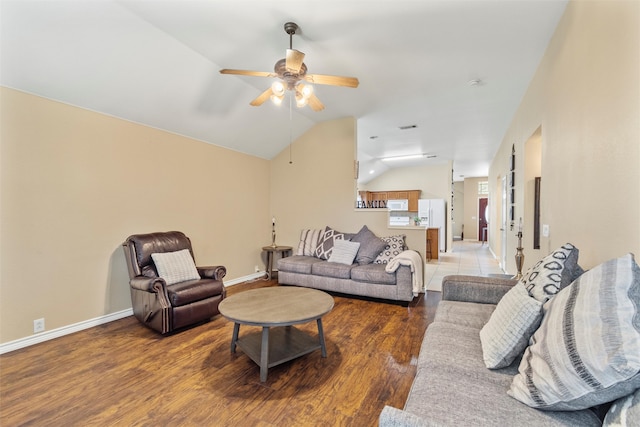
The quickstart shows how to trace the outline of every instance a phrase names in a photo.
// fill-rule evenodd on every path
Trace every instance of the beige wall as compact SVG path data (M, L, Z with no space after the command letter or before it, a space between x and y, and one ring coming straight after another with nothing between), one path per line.
M228 268L227 281L250 275L258 263L262 268L260 247L270 242L269 162L205 143L8 89L1 88L1 174L0 343L32 335L34 319L45 317L47 331L131 308L127 272L121 244L129 234L157 231L181 230L191 237L197 262L201 265L222 264Z
M421 252L424 257L425 239L425 231L391 229L387 228L388 214L386 210L368 209L355 209L356 185L354 166L356 155L356 121L352 117L318 124L295 141L292 147L293 163L289 165L289 150L285 148L271 163L271 204L273 213L277 220L277 243L296 247L301 229L330 227L343 232L356 232L365 224L378 236L405 234L408 246Z
M490 191L495 197L497 179L507 173L511 146L515 144L517 155L516 171L524 171L524 143L541 127L542 222L550 225L550 237L541 241L541 253L545 254L567 241L576 245L580 250L579 263L588 269L606 260L630 252L640 255L640 81L640 1L571 1L568 6L490 168ZM524 212L524 176L517 173L516 218L532 214ZM515 272L515 232L508 232L507 265L509 273ZM525 269L536 261L529 250L525 249ZM524 248L531 247L531 233L526 232ZM497 235L496 224L493 220L493 236ZM496 242L491 240L491 247L495 248Z
M464 218L464 209L465 205L464 200L464 181L457 181L453 183L453 210L452 233L453 237L457 238L461 238L463 230Z

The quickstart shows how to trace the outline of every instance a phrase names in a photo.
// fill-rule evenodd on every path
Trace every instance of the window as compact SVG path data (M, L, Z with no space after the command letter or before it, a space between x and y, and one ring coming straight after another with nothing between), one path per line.
M489 194L488 187L488 181L480 181L482 182L478 182L478 194L481 195L487 195Z

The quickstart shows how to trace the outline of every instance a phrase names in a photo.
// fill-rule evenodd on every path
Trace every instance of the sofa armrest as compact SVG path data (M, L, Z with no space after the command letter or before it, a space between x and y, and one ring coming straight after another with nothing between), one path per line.
M207 278L216 280L221 281L226 275L226 266L204 266L202 267L197 267L198 272L202 278Z
M385 406L382 411L379 417L379 427L426 427L432 425L425 420L413 414L390 406Z
M497 304L502 297L517 283L517 280L508 278L458 275L451 275L444 277L442 284L442 300L446 300L492 304Z
M154 293L163 292L166 285L164 279L157 277L136 276L130 280L130 286L135 289Z

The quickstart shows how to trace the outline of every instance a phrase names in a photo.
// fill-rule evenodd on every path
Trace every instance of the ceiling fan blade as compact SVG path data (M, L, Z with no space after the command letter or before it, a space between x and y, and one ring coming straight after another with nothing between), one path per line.
M250 105L255 106L259 106L263 104L266 100L268 100L273 93L273 92L270 86L269 88L262 93L256 98L254 100L250 102Z
M299 73L304 60L305 54L304 53L294 49L286 49L286 67L287 71L297 74Z
M323 104L314 93L308 99L308 104L310 108L314 111L320 111L324 109L325 108Z
M246 76L269 77L277 77L277 74L270 72L265 72L245 70L227 69L221 69L220 72L222 74L244 75Z
M359 84L358 78L352 77L346 77L326 75L312 74L306 74L303 79L311 83L318 84L338 86L357 88Z

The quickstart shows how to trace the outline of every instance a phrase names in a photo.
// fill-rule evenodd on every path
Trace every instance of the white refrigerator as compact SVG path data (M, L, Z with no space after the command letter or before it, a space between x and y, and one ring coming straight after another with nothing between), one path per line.
M446 252L446 204L444 199L418 199L418 215L421 220L421 225L425 226L428 228L439 228L438 243L440 252Z

